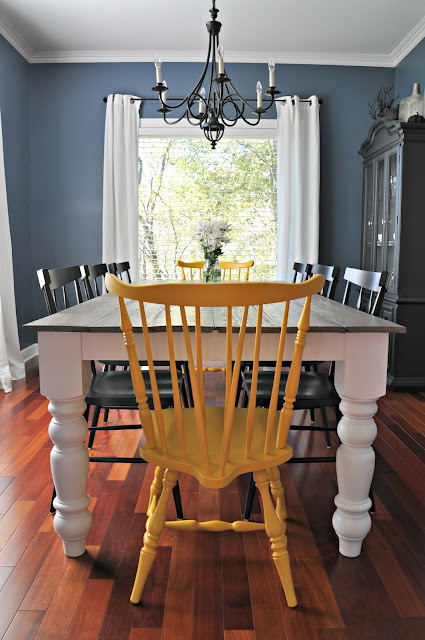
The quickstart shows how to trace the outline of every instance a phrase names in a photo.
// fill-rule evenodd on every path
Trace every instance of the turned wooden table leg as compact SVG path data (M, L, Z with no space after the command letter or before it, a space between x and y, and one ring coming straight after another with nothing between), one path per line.
M346 335L346 361L336 363L335 385L341 398L340 408L343 415L338 425L338 435L342 443L337 452L337 462L338 494L335 499L336 510L332 522L339 539L339 549L342 556L355 557L360 554L363 540L372 526L369 511L371 504L369 493L374 470L375 455L372 446L377 432L375 423L373 418L377 409L376 399L386 394L386 379L388 335L381 333L373 334L360 333Z
M63 542L65 555L76 557L85 553L85 539L91 527L92 517L88 509L91 500L87 494L87 485L89 462L88 450L84 442L87 435L88 426L83 414L86 410L85 397L90 384L90 363L82 360L81 333L61 333L48 332L39 334L39 352L41 393L49 399L49 410L52 416L49 428L49 434L54 444L51 454L51 465L53 480L56 489L54 527Z

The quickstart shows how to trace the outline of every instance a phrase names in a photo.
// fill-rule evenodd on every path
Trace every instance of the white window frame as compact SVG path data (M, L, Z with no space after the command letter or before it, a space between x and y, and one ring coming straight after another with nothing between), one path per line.
M139 123L139 136L143 137L186 138L199 138L204 136L203 132L199 126L194 126L187 123L186 119L182 119L179 123L172 125L167 125L162 118L140 118ZM232 127L226 127L224 136L228 138L277 138L277 119L268 119L260 121L258 125L252 126L240 120Z

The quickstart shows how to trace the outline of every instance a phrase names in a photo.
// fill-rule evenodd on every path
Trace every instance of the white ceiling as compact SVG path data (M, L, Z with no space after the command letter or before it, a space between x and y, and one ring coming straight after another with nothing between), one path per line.
M222 23L221 39L227 61L262 62L273 56L276 62L386 66L395 66L425 35L425 0L218 0L219 18ZM210 17L211 0L0 0L0 33L30 62L151 61L157 51L163 60L189 61L205 59L207 40L206 22Z

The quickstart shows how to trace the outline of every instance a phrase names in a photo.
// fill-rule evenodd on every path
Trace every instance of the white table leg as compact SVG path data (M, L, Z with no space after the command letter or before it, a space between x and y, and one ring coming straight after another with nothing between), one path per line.
M57 494L54 504L57 510L54 519L54 528L63 541L64 551L67 556L74 557L82 555L85 550L85 539L91 527L92 517L88 509L90 499L87 494L87 483L89 459L88 451L84 443L87 434L88 426L82 414L85 410L84 398L90 383L89 363L81 360L81 335L77 333L40 333L39 339L41 393L50 399L49 410L53 417L49 427L49 434L54 444L51 454L51 466L53 479Z
M374 470L375 454L371 446L376 436L376 426L373 418L377 409L376 400L386 394L386 383L388 340L388 334L359 333L346 335L346 354L345 361L336 363L335 385L341 398L340 408L343 416L338 426L338 434L342 443L337 452L337 464L338 493L335 499L336 510L332 522L339 539L339 549L342 556L355 557L360 554L363 540L371 528L371 519L368 511L371 504L369 493Z

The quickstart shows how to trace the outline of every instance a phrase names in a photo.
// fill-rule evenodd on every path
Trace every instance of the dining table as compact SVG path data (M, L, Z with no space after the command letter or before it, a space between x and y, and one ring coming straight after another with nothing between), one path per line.
M51 468L56 491L54 527L63 544L66 556L77 557L85 552L85 540L92 525L92 515L89 510L90 498L87 494L89 455L85 442L89 426L83 415L86 408L85 397L90 386L91 375L90 360L124 360L127 355L121 330L118 299L109 293L24 325L26 329L38 333L40 391L49 401L50 422L49 434L52 441ZM339 540L339 551L343 556L356 557L361 553L362 542L371 526L369 493L374 472L375 454L372 445L377 433L374 417L377 410L377 400L386 393L388 351L390 334L406 332L404 327L331 300L321 295L314 295L311 304L310 326L303 357L306 361L335 361L335 385L341 399L340 408L342 416L338 425L339 446L336 455L336 469L338 486L332 523ZM219 361L218 354L226 353L226 313L217 308L204 308L201 318L203 337L203 357L205 361ZM265 305L263 315L260 360L275 362L283 308L276 305ZM158 360L169 360L165 316L156 305L146 304L146 310L153 353ZM289 315L284 359L291 359L296 335L300 301L293 301ZM139 358L145 358L144 342L137 302L129 301L127 305L133 328ZM255 315L249 316L242 360L253 360ZM186 360L186 354L182 331L175 333L175 360ZM174 321L178 323L178 313L173 313Z

